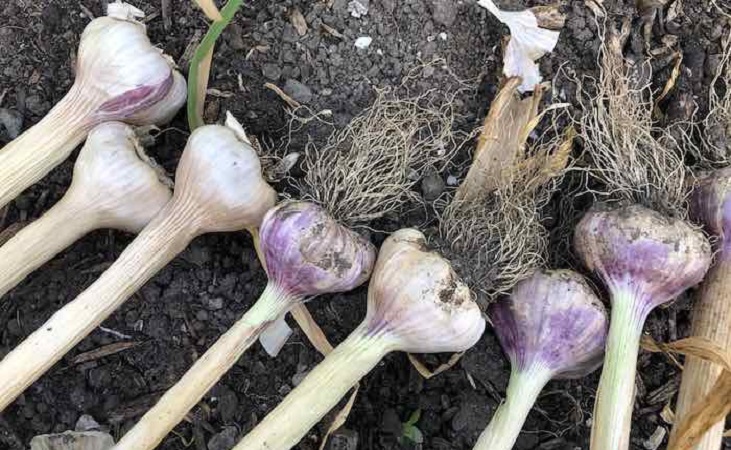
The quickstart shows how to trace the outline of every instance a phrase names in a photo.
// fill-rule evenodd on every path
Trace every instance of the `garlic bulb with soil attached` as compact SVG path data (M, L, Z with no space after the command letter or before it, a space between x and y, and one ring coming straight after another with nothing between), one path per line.
M403 229L396 232L385 241L380 252L369 287L367 316L360 326L342 343L308 374L306 378L236 446L235 450L283 450L293 448L317 422L324 417L357 382L375 367L384 356L393 351L421 353L466 351L478 341L485 328L485 322L467 287L459 280L448 262L438 254L426 250L424 234L412 229Z
M84 29L79 46L75 82L69 91L42 120L0 150L0 209L68 157L94 126L107 121L121 121L136 125L160 124L170 120L185 102L186 86L184 78L174 68L173 61L149 42L144 25L135 19L142 13L132 6L120 2L109 4L108 16L95 19Z
M0 298L28 275L78 239L95 229L112 228L136 233L143 229L167 203L171 197L170 181L152 165L139 144L132 128L120 122L108 122L93 128L76 162L71 186L62 199L40 218L24 228L0 248Z
M482 433L474 449L479 450L507 450L512 449L528 414L537 399L540 392L549 380L579 378L591 373L601 364L607 335L608 319L605 307L595 295L583 277L569 270L537 272L529 278L518 283L508 298L491 305L489 316L502 347L511 362L512 369L505 402L499 407L486 430Z
M711 248L702 232L681 220L666 217L653 210L637 205L623 207L598 207L590 211L582 218L575 231L575 249L586 266L600 277L609 291L612 305L610 329L606 349L606 357L594 409L594 422L591 438L593 450L620 450L629 448L630 427L635 394L636 365L643 326L648 315L655 307L670 301L702 280L711 263Z
M184 250L193 238L205 233L235 231L259 226L264 215L275 203L277 193L263 180L259 158L249 144L241 141L233 130L225 126L211 125L197 128L191 135L181 158L176 174L176 184L172 199L95 283L56 313L43 325L12 351L0 363L0 411L4 408L75 345L95 328L178 254Z
M692 315L691 336L705 338L717 344L722 348L731 349L731 167L714 171L701 179L692 196L691 213L705 226L707 231L717 238L715 260L700 288L695 298ZM690 412L695 403L713 392L713 388L722 371L722 366L691 356L686 356L674 422L673 436L678 431L677 427ZM724 431L724 422L720 421L704 434L692 450L716 450L721 447Z
M267 212L259 229L260 243L269 282L259 299L234 326L229 329L143 417L121 440L114 449L145 450L155 448L165 437L236 362L266 328L282 318L292 307L321 294L349 291L365 282L370 276L375 259L376 251L372 244L331 218L324 209L312 203L297 201L288 201L278 205Z

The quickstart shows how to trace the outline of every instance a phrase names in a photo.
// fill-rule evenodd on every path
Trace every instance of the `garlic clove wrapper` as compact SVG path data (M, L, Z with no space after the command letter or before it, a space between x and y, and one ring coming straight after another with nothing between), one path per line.
M302 297L309 297L327 293L345 292L351 290L365 282L370 276L376 257L375 247L369 242L353 231L338 223L322 208L312 203L301 201L286 201L268 211L260 227L260 244L265 257L267 273L272 282L289 293Z
M590 211L582 218L575 231L575 249L588 268L598 274L612 292L629 292L642 300L640 314L643 318L655 307L668 301L702 280L711 262L711 251L709 243L701 231L678 219L666 217L657 212L638 205L616 207L601 206Z
M122 122L107 122L96 127L90 132L76 162L72 183L67 194L68 199L88 211L96 211L98 228L115 228L136 233L146 226L151 220L168 202L172 195L170 187L171 183L159 169L152 165L138 142L133 129Z
M539 271L516 285L509 297L490 306L489 313L495 331L505 352L510 359L513 370L524 371L533 366L548 368L554 378L580 378L592 372L601 365L608 327L608 317L604 306L581 275L569 270Z
M395 339L394 349L414 353L458 352L467 350L478 341L485 329L485 323L478 305L472 300L470 290L458 277L447 260L438 254L427 250L425 235L414 229L402 229L392 234L382 245L370 284L368 295L368 313L365 320L369 334L385 333Z
M176 174L176 187L173 197L173 203L185 203L199 209L200 213L195 219L198 233L234 231L258 227L261 223L265 213L275 204L277 195L273 188L263 179L260 160L251 145L240 140L232 129L218 125L208 125L196 129L191 135L181 158Z

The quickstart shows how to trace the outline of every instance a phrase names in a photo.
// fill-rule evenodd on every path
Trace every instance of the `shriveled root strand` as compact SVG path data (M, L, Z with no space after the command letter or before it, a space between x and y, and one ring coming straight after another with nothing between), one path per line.
M718 70L713 79L709 93L709 113L703 123L704 133L704 157L717 164L726 165L731 164L731 35L723 41L723 53L720 60Z
M558 187L567 168L575 132L571 128L561 135L556 118L557 114L553 114L551 125L537 140L535 144L510 167L505 168L499 177L501 184L496 186L492 194L477 201L468 199L451 203L445 210L440 222L440 239L450 246L444 251L471 287L489 298L508 292L519 281L527 277L536 269L546 264L549 234L542 222L547 204Z
M599 79L585 78L577 81L582 113L577 122L591 175L604 185L604 191L609 198L640 203L675 216L684 216L687 192L686 183L690 173L684 163L684 158L689 150L686 141L680 142L673 136L669 128L658 128L653 121L653 93L648 80L651 80L651 66L648 60L632 63L624 59L621 48L629 32L629 22L625 22L621 32L610 30L607 34L604 24L598 23L600 34L606 36L601 42L599 59L600 73Z
M334 133L322 148L309 145L303 163L307 175L299 186L304 198L322 205L336 218L346 225L354 226L363 225L400 209L407 203L419 200L412 188L429 171L442 171L463 141L454 130L455 115L451 102L452 98L436 91L430 91L417 97L397 98L388 91L379 91L374 104L354 119L343 129Z

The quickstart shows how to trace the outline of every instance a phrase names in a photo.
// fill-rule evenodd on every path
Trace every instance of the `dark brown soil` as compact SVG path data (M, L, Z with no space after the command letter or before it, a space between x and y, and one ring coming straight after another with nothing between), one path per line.
M412 66L439 56L457 77L479 81L479 88L459 99L460 126L469 129L479 125L496 90L500 64L500 39L508 31L471 0L371 0L368 16L351 18L345 0L328 2L300 0L256 1L247 3L217 46L210 86L223 94L209 97L205 118L214 123L229 109L263 142L279 146L287 136L287 117L282 100L262 85L268 81L289 89L289 93L314 111L331 109L334 127L341 127L373 99L374 87L395 86ZM265 277L247 234L236 233L200 237L180 256L5 411L0 421L0 449L24 449L33 435L73 429L81 414L90 414L118 439L153 402L249 307L264 287ZM469 449L504 395L510 369L490 331L451 371L425 382L402 354L390 355L365 380L351 416L329 448L348 448L345 437L357 435L359 449L374 450L415 446L402 438L402 424L418 409L422 413L417 425L424 436L423 449ZM27 128L40 119L73 83L73 55L89 14L102 15L103 0L9 0L0 5L0 109ZM257 344L160 446L165 449L221 449L226 437L244 434L292 389L294 381L321 359L299 330L276 359L269 358ZM85 237L25 281L0 303L0 356L5 354L93 281L134 237L123 233L100 230ZM587 449L597 374L584 380L550 383L531 414L516 449ZM682 92L696 97L703 113L710 71L728 27L703 0L685 0L681 16L663 27L653 26L653 46L666 35L677 36L686 59L676 93L662 106L667 109ZM641 354L632 448L639 450L658 427L670 429L659 415L665 404L673 405L680 374L665 356ZM580 75L595 75L597 40L594 18L582 0L567 2L568 23L556 52L541 63L550 79L562 68ZM169 26L165 28L160 0L133 0L153 18L148 23L151 39L179 62L192 39L205 31L205 19L189 0L170 0ZM71 178L72 160L65 163L0 213L0 229L19 221L33 220L61 197ZM312 302L311 309L332 342L340 342L362 319L365 309L365 289L350 294L330 296ZM689 300L655 312L646 327L658 341L672 340L687 334ZM172 173L188 136L182 113L149 152ZM120 353L75 366L70 359L77 354L123 340L139 344ZM306 18L310 30L301 38L289 23L288 13L297 6ZM560 77L553 91L560 101L574 101L573 85ZM422 86L437 87L451 75L442 69L423 74ZM658 63L654 83L659 87L667 80L672 65ZM609 10L633 17L634 7L603 0ZM314 429L300 447L313 450L323 429ZM358 36L371 36L374 42L364 51L352 44ZM531 6L552 2L505 0L501 6ZM297 135L288 149L301 151L307 136ZM10 131L0 124L0 145L10 140ZM638 31L629 51L643 52ZM323 32L323 23L341 32L342 39ZM402 218L390 227L421 225ZM324 140L326 128L308 137Z

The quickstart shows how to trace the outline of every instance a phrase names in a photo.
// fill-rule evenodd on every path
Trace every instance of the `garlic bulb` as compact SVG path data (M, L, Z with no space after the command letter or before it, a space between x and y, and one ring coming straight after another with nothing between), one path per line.
M153 219L171 198L170 182L152 165L139 144L132 128L120 122L109 122L98 126L92 130L76 161L72 183L64 197L40 218L20 231L0 248L0 297L14 287L29 274L81 237L96 229L111 228L137 233Z
M173 198L173 204L199 209L199 213L192 218L195 222L199 233L231 231L256 228L260 225L265 213L276 203L276 191L262 178L261 165L255 150L247 143L240 140L231 128L218 125L208 125L197 129L191 134L176 172L176 188Z
M73 179L64 201L76 204L80 211L94 211L100 228L105 227L116 228L135 233L143 229L171 198L172 181L147 156L136 138L134 130L126 124L118 122L107 122L96 127L91 131L75 165Z
M356 233L340 224L331 217L320 207L312 203L299 201L289 201L276 206L267 213L260 229L260 240L268 276L271 282L290 294L306 298L326 293L346 292L364 283L370 276L376 257L375 247Z
M671 300L702 280L711 263L711 249L702 232L679 219L665 217L654 211L638 205L623 207L598 207L588 212L575 229L575 248L585 265L599 276L608 288L612 304L611 320L605 361L594 410L594 425L592 429L592 449L608 448L621 450L629 448L629 444L637 359L641 335L645 320L652 309Z
M438 254L427 250L425 235L414 229L403 229L394 233L386 240L381 248L369 289L368 302L368 314L365 320L370 333L383 333L393 339L397 350L413 353L462 352L475 345L484 331L485 322L477 304L472 300L469 289L458 277L447 260Z
M111 15L94 19L85 29L79 46L75 82L65 97L37 124L0 150L0 207L4 206L29 186L36 182L68 157L77 145L81 143L94 126L106 121L120 121L137 125L159 124L170 120L185 102L186 92L185 79L175 70L173 61L150 43L143 24L135 20L134 8L120 2L110 5Z
M599 275L613 294L612 299L613 305L619 294L636 299L637 314L643 322L647 314L655 307L671 300L690 287L701 281L709 266L711 257L710 246L703 233L681 220L665 217L654 211L638 205L617 208L597 207L585 215L575 230L575 249L588 268Z
M582 276L571 270L537 272L516 285L509 297L490 306L489 314L502 347L511 362L512 370L505 401L500 406L475 446L475 450L508 450L513 448L528 414L547 382L554 378L575 378L582 377L598 368L602 361L607 334L608 320L606 310Z

